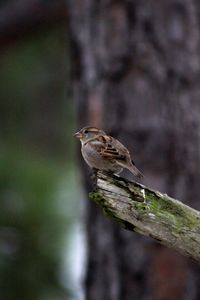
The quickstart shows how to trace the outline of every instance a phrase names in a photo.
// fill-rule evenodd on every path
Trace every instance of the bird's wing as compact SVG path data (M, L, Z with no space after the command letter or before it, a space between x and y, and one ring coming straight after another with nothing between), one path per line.
M110 136L104 135L102 135L98 137L98 141L100 142L98 147L97 150L100 154L102 157L113 160L118 161L118 160L122 161L126 161L128 155L129 157L130 155L127 149L118 141Z
M100 136L94 138L94 139L89 140L93 143L93 146L103 159L104 158L105 158L111 162L117 164L123 168L126 168L130 170L135 176L139 177L143 177L143 174L136 168L135 164L131 158L130 154L127 148L121 143L117 140L111 137L112 136L102 135L98 135Z

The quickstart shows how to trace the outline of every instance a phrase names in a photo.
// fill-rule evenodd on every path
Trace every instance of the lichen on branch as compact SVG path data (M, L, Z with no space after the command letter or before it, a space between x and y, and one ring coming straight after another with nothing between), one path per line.
M200 212L186 205L179 201L159 192L148 188L138 183L129 181L123 178L99 172L96 175L96 191L90 193L90 198L94 200L97 204L101 206L106 214L107 215L112 218L125 228L153 238L160 243L176 250L183 254L188 256L200 262Z

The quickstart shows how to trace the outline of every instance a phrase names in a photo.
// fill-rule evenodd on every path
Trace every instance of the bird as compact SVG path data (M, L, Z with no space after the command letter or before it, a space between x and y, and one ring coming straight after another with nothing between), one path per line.
M79 131L73 135L80 140L81 144L81 149L82 155L85 161L89 166L89 167L95 171L99 170L111 173L117 175L123 171L123 169L127 169L135 176L140 178L144 176L136 167L127 148L123 144L113 137L107 134L102 130L95 127L90 126L86 126Z

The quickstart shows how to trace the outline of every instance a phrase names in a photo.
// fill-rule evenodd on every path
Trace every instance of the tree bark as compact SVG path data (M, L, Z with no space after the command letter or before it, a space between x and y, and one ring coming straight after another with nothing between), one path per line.
M159 192L148 188L138 183L129 181L118 176L111 176L98 171L96 180L97 190L90 194L90 198L99 204L107 215L114 219L125 228L153 238L160 243L176 250L183 254L188 256L200 262L200 212L193 209L179 201Z
M199 195L200 169L200 101L200 55L199 39L200 35L199 17L199 3L194 0L131 1L91 0L67 0L74 67L74 97L77 107L79 128L89 124L100 127L123 143L130 149L137 166L145 175L144 184L189 204L196 209L200 208ZM99 208L89 201L87 207L88 262L86 281L86 300L127 300L134 299L147 300L200 300L200 272L196 265L174 252L131 232L121 229L103 216ZM84 180L88 191L92 190L87 168L81 160Z

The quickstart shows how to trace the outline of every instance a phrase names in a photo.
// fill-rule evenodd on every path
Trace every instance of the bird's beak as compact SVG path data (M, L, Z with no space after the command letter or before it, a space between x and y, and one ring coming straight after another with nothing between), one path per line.
M79 138L77 139L81 139L83 137L82 133L78 132L77 131L74 135L74 137Z

